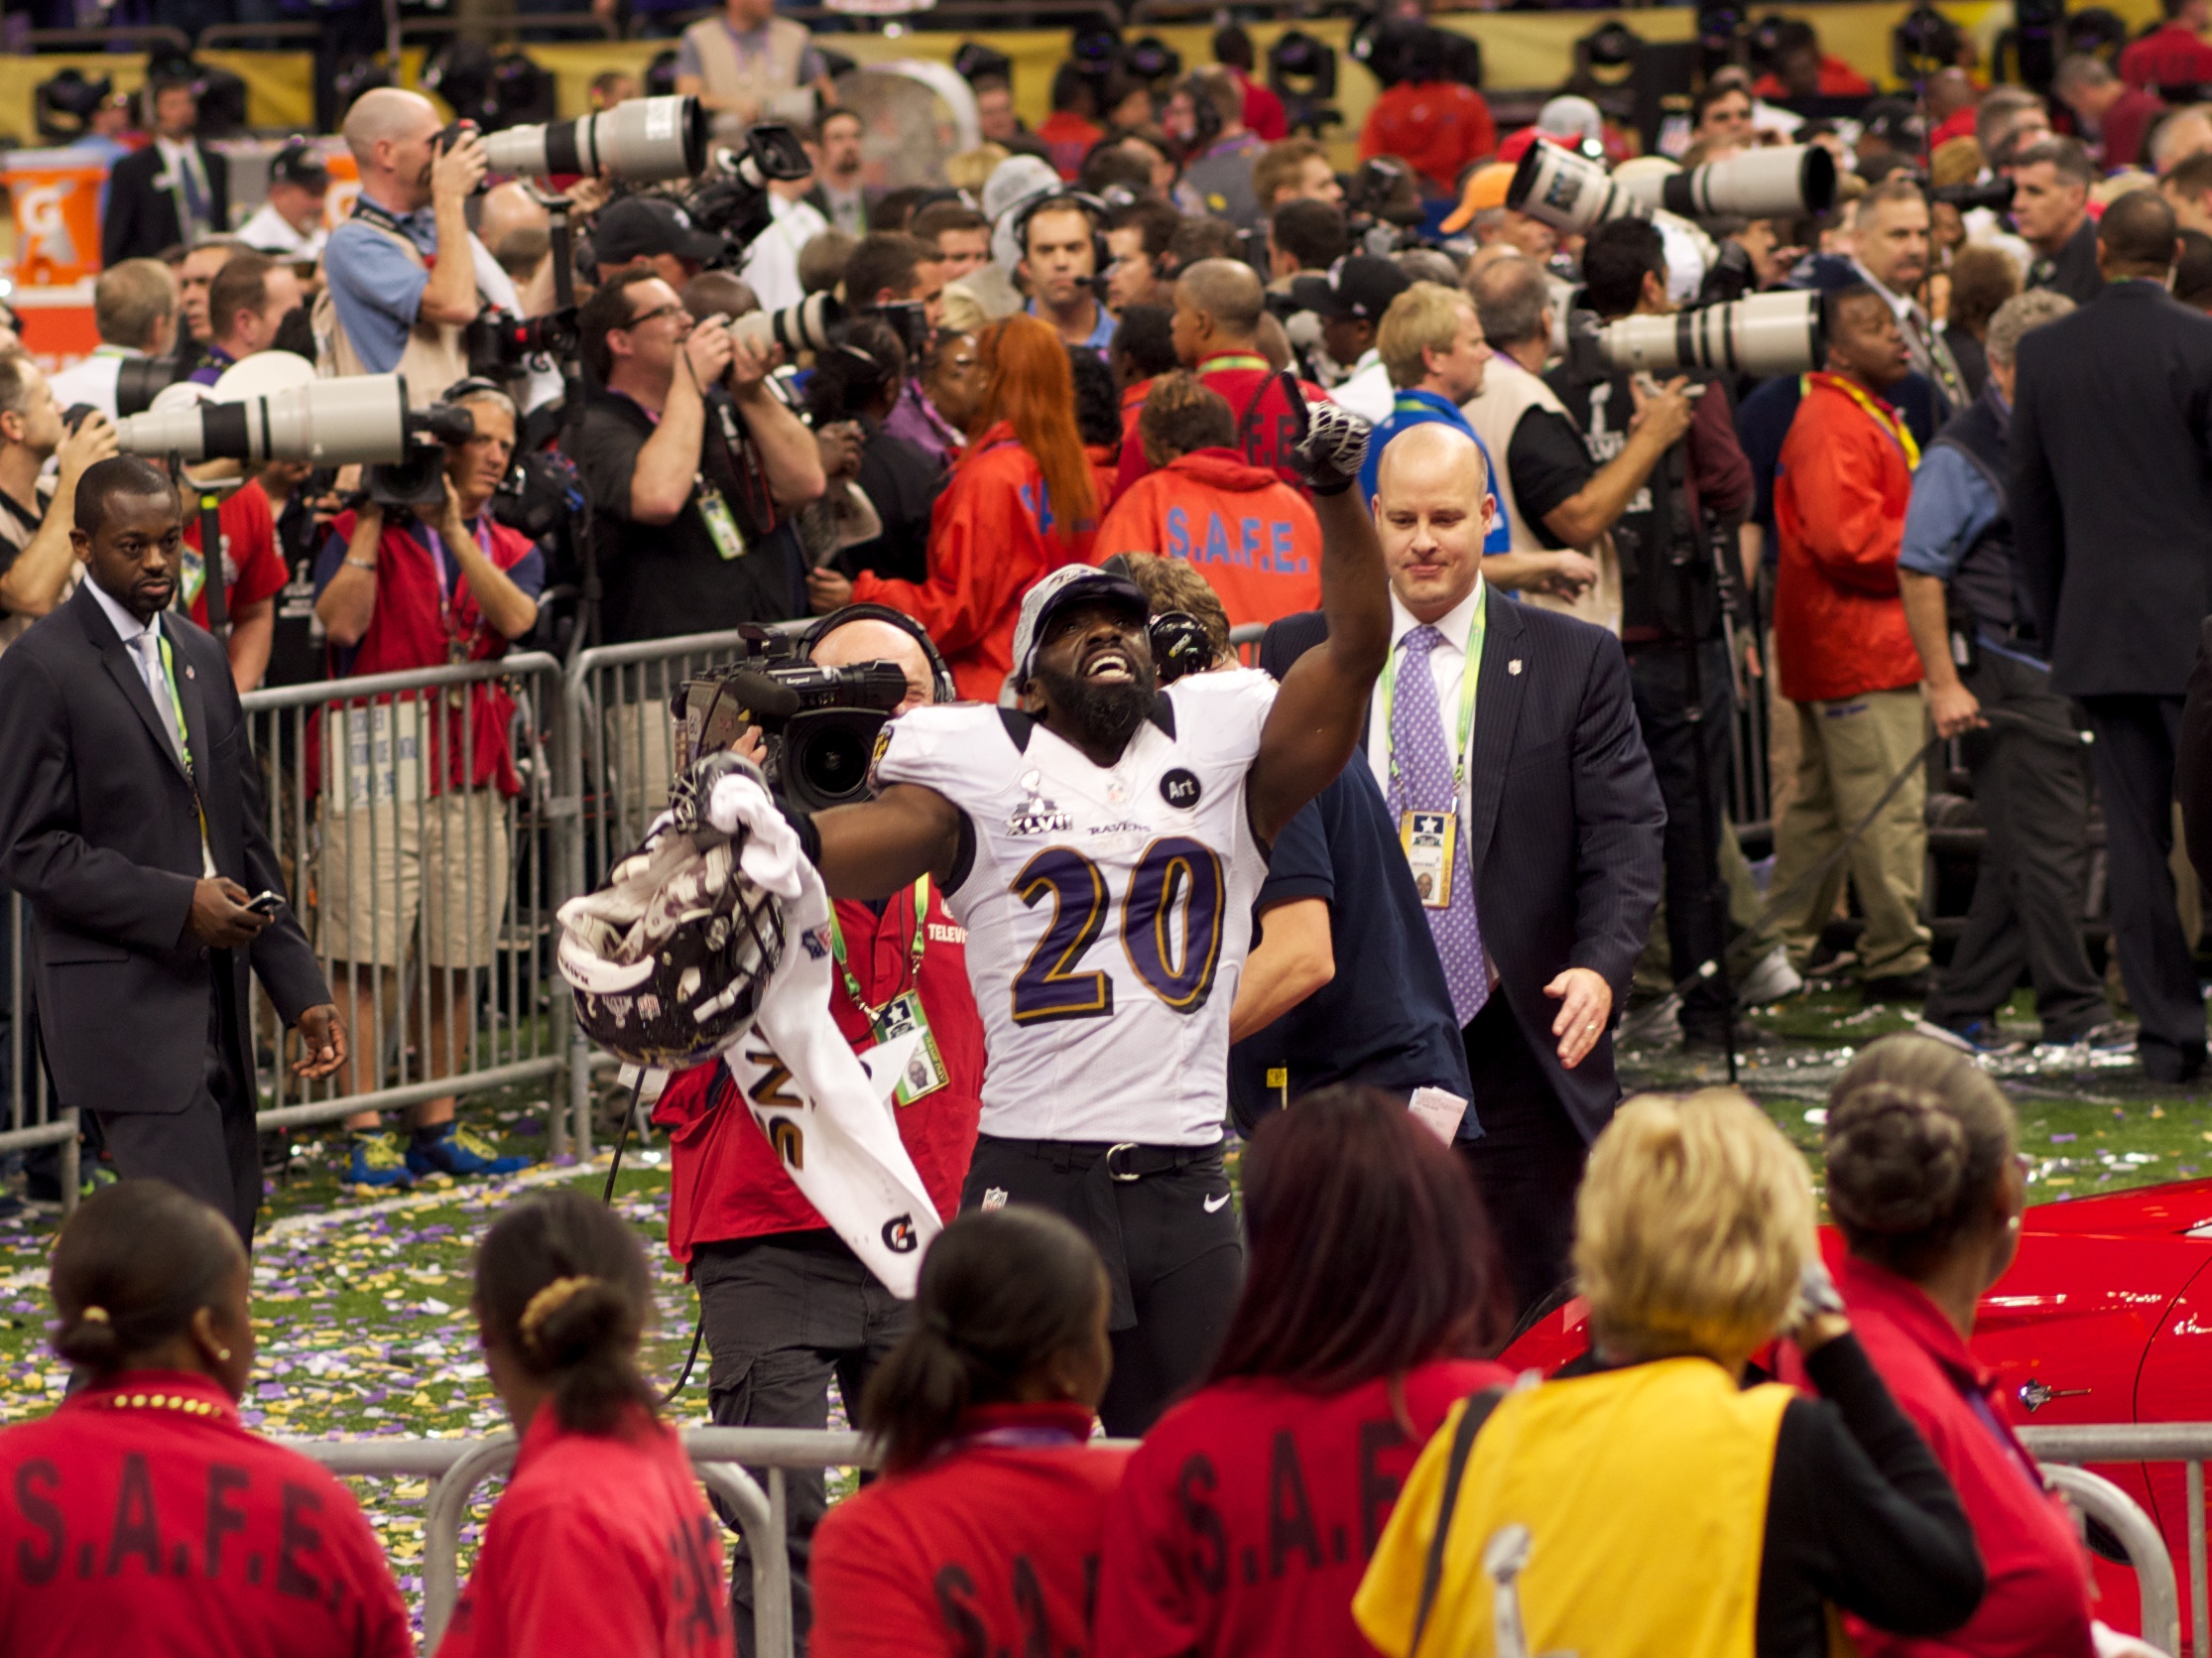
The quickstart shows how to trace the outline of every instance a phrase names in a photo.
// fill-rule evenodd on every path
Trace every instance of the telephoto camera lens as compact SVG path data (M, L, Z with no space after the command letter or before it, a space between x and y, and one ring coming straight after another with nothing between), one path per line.
M1834 203L1837 180L1834 158L1818 146L1794 146L1749 151L1681 173L1624 181L1611 176L1601 164L1557 146L1538 142L1527 150L1508 189L1507 205L1565 231L1585 231L1599 223L1620 217L1647 216L1660 208L1686 218L1738 215L1752 218L1824 212Z
M1762 377L1804 373L1819 367L1826 357L1821 297L1817 293L1792 291L1758 295L1733 302L1667 315L1626 317L1599 328L1595 336L1601 359L1611 370L1661 374L1687 369Z
M118 448L125 453L158 454L175 451L186 462L233 457L256 465L274 459L310 461L318 465L394 462L408 458L420 418L411 418L404 377L389 374L328 379L239 402L197 404L128 417L117 424Z
M561 122L515 127L487 135L483 140L488 166L492 171L542 178L557 174L595 175L603 168L618 182L641 184L693 178L706 163L710 118L694 96L664 96L629 100L599 114Z
M789 356L803 351L820 352L830 348L829 330L844 319L844 307L828 293L818 293L779 312L758 311L726 323L734 337L765 347L781 345Z

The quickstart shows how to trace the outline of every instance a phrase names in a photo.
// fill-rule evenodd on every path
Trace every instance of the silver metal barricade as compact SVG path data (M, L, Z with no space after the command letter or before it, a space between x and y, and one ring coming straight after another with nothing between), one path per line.
M52 1145L59 1147L59 1182L65 1213L74 1211L79 1176L76 1109L64 1107L55 1096L38 1050L34 1009L35 928L30 907L19 894L0 894L0 1064L6 1065L6 1119L0 1126L0 1154Z
M555 754L567 741L559 663L552 655L526 652L491 661L259 691L242 699L266 799L264 820L298 912L347 1026L351 1057L334 1078L307 1085L290 1074L274 1008L257 993L252 1017L256 1047L271 1055L261 1128L310 1124L558 1076L568 1065L569 998L551 993L553 910L562 896L563 825L555 800ZM553 1152L566 1149L562 1113L550 1111Z
M2180 1652L2178 1597L2171 1561L2158 1527L2119 1487L2084 1470L2084 1465L2183 1464L2191 1634L2189 1650L2201 1658L2212 1651L2212 1604L2208 1604L2205 1465L2212 1457L2212 1424L2128 1424L2031 1427L2021 1430L2022 1441L2040 1463L2049 1466L2062 1490L2108 1527L2125 1546L2142 1586L2144 1637L2169 1652ZM2116 1500L2133 1513L2116 1521L2111 1511Z
M1265 624L1249 623L1231 627L1229 635L1230 644L1235 651L1241 664L1247 667L1259 666L1258 646L1267 629Z
M666 805L678 762L671 703L685 681L707 669L732 664L746 652L746 633L732 630L596 647L579 652L568 664L562 689L565 726L570 738L560 751L557 795L564 820L564 865L556 871L563 895L585 893L604 880L612 866L639 844L652 821ZM595 1067L612 1067L611 1057L594 1054L573 1024L567 1065L569 1135L579 1156L590 1156L593 1137L589 1080ZM795 622L768 631L792 632L807 624Z

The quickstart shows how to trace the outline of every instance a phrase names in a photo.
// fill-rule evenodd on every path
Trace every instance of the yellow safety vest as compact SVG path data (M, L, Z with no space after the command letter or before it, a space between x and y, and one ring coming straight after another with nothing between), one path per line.
M1676 1358L1545 1383L1501 1400L1474 1444L1450 1523L1439 1586L1418 1656L1408 1654L1454 1433L1464 1404L1447 1416L1407 1481L1354 1601L1355 1617L1372 1642L1394 1658L1492 1658L1497 1652L1497 1586L1485 1559L1518 1526L1527 1530L1525 1559L1511 1583L1528 1654L1569 1653L1585 1658L1752 1658L1768 1497L1781 1419L1793 1390L1773 1383L1744 1391L1710 1359Z

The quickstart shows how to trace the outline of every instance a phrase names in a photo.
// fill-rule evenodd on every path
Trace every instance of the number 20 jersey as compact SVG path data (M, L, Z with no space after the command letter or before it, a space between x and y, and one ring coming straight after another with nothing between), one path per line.
M980 1130L1002 1138L1194 1145L1217 1141L1225 1109L1229 1015L1252 933L1251 910L1266 864L1247 820L1246 781L1277 687L1265 673L1239 670L1191 676L1165 690L1114 767L1101 767L1030 715L979 704L919 708L894 721L875 771L878 782L929 787L963 810L974 828L973 863L944 901L968 933L967 962L988 1045Z

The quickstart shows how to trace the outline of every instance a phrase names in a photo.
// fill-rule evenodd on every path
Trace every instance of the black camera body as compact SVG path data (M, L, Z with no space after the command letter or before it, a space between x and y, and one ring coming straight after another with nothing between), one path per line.
M736 268L753 241L773 223L768 184L773 181L795 182L810 175L813 166L796 130L782 122L765 122L750 128L743 152L716 152L722 166L719 176L702 179L681 203L696 227L725 237L727 253L709 262L711 268Z
M488 306L464 327L462 340L470 376L506 382L527 371L534 358L556 364L575 355L581 346L576 320L578 307L569 305L538 318L524 319Z
M363 468L362 487L366 498L384 510L387 517L434 515L444 502L446 449L468 443L476 435L473 417L460 405L438 403L409 414L408 423L413 441L409 457L403 461L371 464Z
M811 812L868 798L870 764L882 729L909 694L905 672L895 663L884 661L825 669L801 659L796 639L748 628L747 655L737 663L699 675L683 685L671 710L682 724L684 759L732 746L748 726L759 726L766 742L763 770L772 786L796 807Z

